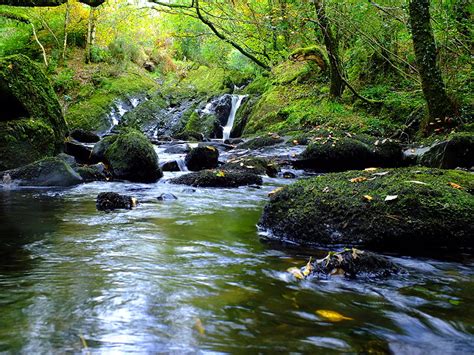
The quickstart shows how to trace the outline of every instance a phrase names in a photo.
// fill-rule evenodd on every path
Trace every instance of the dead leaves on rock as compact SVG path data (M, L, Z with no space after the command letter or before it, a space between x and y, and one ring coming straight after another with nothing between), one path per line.
M464 188L460 185L452 182L449 182L449 184L452 188L460 190Z
M354 183L358 183L369 180L366 177L360 176L359 177L353 178L349 180L350 182Z

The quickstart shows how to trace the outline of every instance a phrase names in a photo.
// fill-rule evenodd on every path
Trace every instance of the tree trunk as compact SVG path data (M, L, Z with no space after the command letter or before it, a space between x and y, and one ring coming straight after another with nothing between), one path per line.
M429 0L411 0L409 3L409 13L413 44L418 68L422 84L423 93L428 106L429 114L429 118L427 130L431 130L435 127L437 123L446 123L446 119L453 116L454 112L454 108L453 104L447 95L444 83L437 60L437 49L430 21Z
M69 0L66 4L65 18L64 27L64 38L63 45L62 60L64 61L66 56L67 42L68 32L68 27L70 19L70 10L71 6L69 2Z
M330 27L328 18L326 17L324 0L314 0L318 21L323 35L324 41L330 64L330 95L336 98L341 97L344 91L345 85L342 75L343 71L338 50L338 43Z
M96 23L95 8L90 8L90 11L88 25L87 37L86 46L85 61L87 64L91 62L92 56L92 48L94 44L95 41Z

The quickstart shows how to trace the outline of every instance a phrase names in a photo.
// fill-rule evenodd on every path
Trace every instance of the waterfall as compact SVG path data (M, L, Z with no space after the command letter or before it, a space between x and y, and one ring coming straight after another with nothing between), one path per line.
M243 99L248 95L232 95L232 105L230 113L226 124L223 128L223 138L224 142L225 140L230 138L230 134L233 127L234 122L237 111L241 104Z
M182 171L188 171L188 169L185 163L185 161L182 157L181 159L176 159L176 162L181 172Z

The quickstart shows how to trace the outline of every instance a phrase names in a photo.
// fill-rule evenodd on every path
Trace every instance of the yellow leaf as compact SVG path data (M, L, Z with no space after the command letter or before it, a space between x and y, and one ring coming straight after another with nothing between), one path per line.
M225 177L225 172L221 170L220 170L216 172L216 176L219 177Z
M138 200L136 198L132 197L131 200L131 207L136 207L138 203Z
M365 170L363 171L372 172L373 172L377 170L379 168L372 167L370 168L363 169Z
M198 331L200 335L204 335L205 333L205 329L200 319L198 318L196 318L195 323L195 327L197 331Z
M215 147L210 146L206 146L207 149L213 151L217 150L216 149Z
M308 262L304 268L303 267L303 272L301 273L305 276L308 276L311 272L313 269L313 265L311 263L312 259L311 256Z
M296 145L300 144L299 143L298 140L293 140L293 144Z
M449 185L455 189L463 189L461 185L451 182L449 182Z
M13 64L10 64L6 67L8 67L8 69L12 70L13 68Z
M333 322L339 322L343 320L353 320L353 318L347 317L335 311L327 310L316 310L316 314L324 318L328 321Z
M295 278L300 279L304 279L304 276L300 269L296 267L292 267L288 269L287 268L287 273L288 272L294 276Z
M367 178L365 177L358 177L350 179L350 182L355 183L357 183L362 182L367 180Z
M363 195L364 199L370 202L372 199L373 201L373 197L369 195L364 195L364 197Z
M283 187L279 187L277 188L272 191L268 193L269 198L270 197L274 195L280 191L283 190Z

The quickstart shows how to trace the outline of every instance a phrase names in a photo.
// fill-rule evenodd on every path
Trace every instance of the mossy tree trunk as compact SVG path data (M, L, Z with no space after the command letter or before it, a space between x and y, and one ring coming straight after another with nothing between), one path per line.
M314 0L318 21L318 23L323 35L324 41L330 64L330 95L336 98L342 96L345 87L345 83L342 77L342 67L338 49L338 42L331 29L326 13L324 0Z
M437 60L437 50L432 28L430 23L429 0L411 0L409 3L409 13L413 44L418 68L422 84L423 93L428 106L429 114L429 119L424 129L429 131L435 128L441 118L441 123L446 123L448 118L454 116L454 106L446 92L445 86Z

